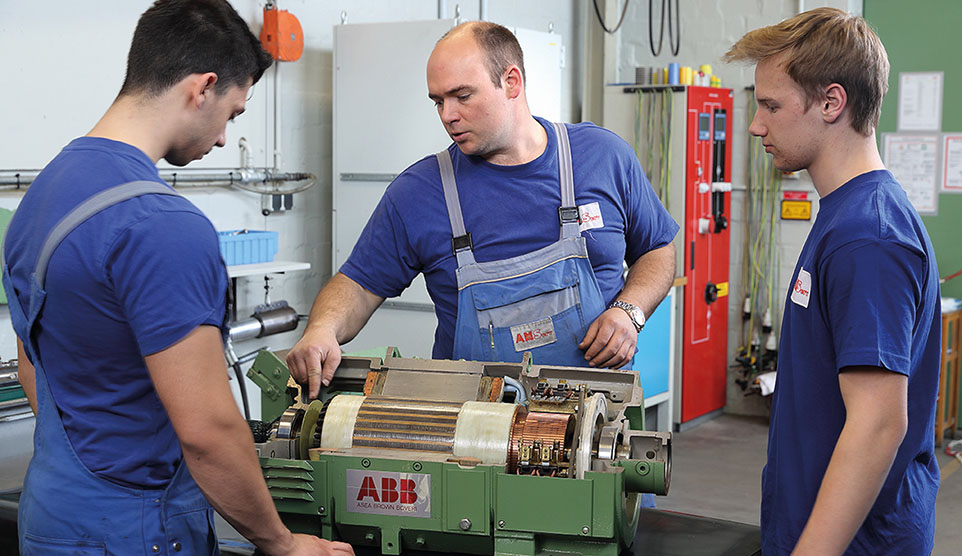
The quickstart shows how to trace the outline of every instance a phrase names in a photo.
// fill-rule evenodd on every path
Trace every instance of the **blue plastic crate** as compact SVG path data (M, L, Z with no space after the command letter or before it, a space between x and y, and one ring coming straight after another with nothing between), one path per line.
M224 260L227 265L236 265L272 262L278 250L278 233L271 231L239 230L230 230L228 231L218 231L220 251Z

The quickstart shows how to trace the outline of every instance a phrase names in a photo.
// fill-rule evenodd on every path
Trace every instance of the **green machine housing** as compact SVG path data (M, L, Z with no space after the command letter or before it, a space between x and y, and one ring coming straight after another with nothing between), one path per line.
M532 364L528 353L520 364L400 358L395 348L388 348L383 357L344 357L332 381L317 400L303 400L279 353L261 352L247 375L261 388L263 421L252 425L263 472L278 511L291 530L378 548L384 554L400 554L404 551L507 555L566 554L616 555L632 544L638 525L640 493L667 494L670 480L670 432L644 432L642 391L635 372Z

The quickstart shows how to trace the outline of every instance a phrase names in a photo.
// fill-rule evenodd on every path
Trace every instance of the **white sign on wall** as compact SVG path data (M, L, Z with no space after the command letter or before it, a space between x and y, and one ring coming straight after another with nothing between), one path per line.
M898 120L897 127L898 131L939 131L941 127L942 101L943 91L943 72L901 72L899 76L898 105Z
M962 193L962 133L951 133L943 135L943 156L944 160L943 167L942 192L949 193L949 192Z
M920 214L936 214L938 198L937 192L938 150L941 139L936 135L920 135L883 133L883 153L885 164L906 191L908 198Z

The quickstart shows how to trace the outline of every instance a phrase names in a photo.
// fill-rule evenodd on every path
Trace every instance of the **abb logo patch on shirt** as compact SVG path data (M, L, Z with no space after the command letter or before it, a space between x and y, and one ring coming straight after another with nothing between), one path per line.
M598 201L588 204L579 206L579 210L581 222L580 221L579 230L583 232L589 229L604 227L603 219Z
M538 321L520 325L512 326L510 330L516 352L520 352L556 342L555 331L551 317L547 317Z
M800 267L799 273L792 290L791 298L792 302L805 308L808 308L809 302L811 295L811 288L812 282L810 273Z

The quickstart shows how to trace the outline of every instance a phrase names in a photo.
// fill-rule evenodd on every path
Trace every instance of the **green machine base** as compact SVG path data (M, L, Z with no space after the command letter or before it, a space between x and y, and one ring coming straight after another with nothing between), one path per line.
M273 393L290 390L291 406L273 419L270 437L257 445L265 478L280 516L292 530L379 549L383 554L401 554L408 550L507 556L564 555L617 555L631 544L637 530L640 492L667 493L670 476L670 434L633 430L642 400L635 373L578 368L535 366L526 358L521 364L403 359L388 352L385 357L345 358L326 394L306 404L293 382L279 383L274 371L286 367L272 354L263 352L250 372L268 375ZM493 425L500 418L507 424L504 431ZM472 411L484 418L472 421Z

